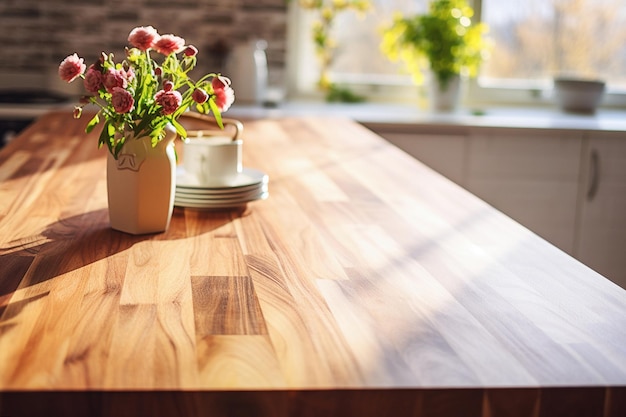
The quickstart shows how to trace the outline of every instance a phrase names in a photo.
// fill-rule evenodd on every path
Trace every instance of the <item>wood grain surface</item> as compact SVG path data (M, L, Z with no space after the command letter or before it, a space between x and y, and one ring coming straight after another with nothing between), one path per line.
M532 416L626 416L626 292L459 187L351 120L310 117L244 121L244 165L268 173L270 198L233 210L210 211L176 208L168 232L134 237L109 228L106 197L105 150L96 149L97 133L83 134L85 120L74 121L68 112L46 114L0 152L0 416L72 415L99 416Z

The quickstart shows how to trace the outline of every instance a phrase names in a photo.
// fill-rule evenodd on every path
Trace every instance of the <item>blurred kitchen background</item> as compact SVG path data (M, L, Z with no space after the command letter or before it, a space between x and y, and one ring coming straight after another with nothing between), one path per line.
M199 51L198 65L194 71L199 74L210 72L226 72L227 58L237 52L240 58L258 43L266 63L267 83L282 89L285 73L287 20L287 2L282 0L47 0L0 0L0 139L25 126L35 117L60 101L66 95L81 95L82 83L66 84L59 80L57 72L59 62L68 55L75 52L85 59L87 66L98 58L101 51L112 52L118 57L123 56L128 34L135 26L152 25L162 34L172 33L185 38L187 42L197 47ZM241 84L238 89L238 100L246 102L246 87Z
M283 78L285 59L287 16L287 2L283 0L58 0L1 0L0 5L0 72L4 75L0 79L0 87L14 86L24 80L27 85L37 84L43 87L56 83L56 72L59 62L70 53L77 52L88 63L98 58L100 51L110 51L119 56L123 53L129 31L135 26L152 25L162 34L173 33L184 38L200 50L197 71L203 72L224 70L225 58L234 46L252 39L266 39L268 46L266 52L271 75L276 81Z

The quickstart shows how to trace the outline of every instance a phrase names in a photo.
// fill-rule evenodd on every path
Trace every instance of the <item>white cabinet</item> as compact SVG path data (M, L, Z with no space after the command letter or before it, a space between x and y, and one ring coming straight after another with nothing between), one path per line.
M570 130L484 128L469 128L458 134L436 134L431 131L411 133L404 131L378 131L382 136L418 159L470 191L547 240L626 289L626 133L589 132Z
M626 133L590 133L585 142L585 151L581 162L583 173L579 198L579 224L575 256L581 261L626 289Z
M580 168L579 164L582 142L582 134L523 131L511 131L491 130L471 133L468 139L467 177L464 186L473 193L535 232L547 240L570 254L574 255L574 243L577 199Z
M463 186L466 174L465 158L466 152L466 138L464 135L444 134L424 134L402 133L382 133L382 136L390 142L456 183Z
M472 129L466 134L420 134L379 132L389 141L524 225L568 253L574 254L576 210L580 171L580 159L582 144L582 134L546 131L498 129Z

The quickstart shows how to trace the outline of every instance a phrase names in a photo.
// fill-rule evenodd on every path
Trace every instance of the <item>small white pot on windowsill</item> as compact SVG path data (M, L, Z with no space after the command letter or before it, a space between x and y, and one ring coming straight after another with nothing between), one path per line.
M436 77L432 75L429 85L429 90L430 110L437 112L452 112L458 109L460 101L462 80L460 76L456 75L451 78L445 85L442 85Z

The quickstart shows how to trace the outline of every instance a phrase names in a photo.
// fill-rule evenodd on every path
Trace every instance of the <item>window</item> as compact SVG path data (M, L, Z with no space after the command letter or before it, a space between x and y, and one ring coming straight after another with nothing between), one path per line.
M517 93L516 101L541 101L547 94L554 76L571 76L593 79L603 79L607 81L612 104L619 104L626 91L626 4L621 0L482 0L482 20L490 26L490 37L494 44L491 58L483 64L480 76L474 90L482 93L482 97L492 101L498 101L498 93L509 92Z
M388 88L401 90L409 86L413 91L410 76L401 74L399 65L390 62L380 51L381 30L384 24L391 22L393 14L397 12L408 13L416 13L425 11L427 7L427 0L370 0L373 6L371 11L361 16L352 11L344 11L336 16L333 33L337 45L331 70L331 81L341 84L349 84L352 88L368 95L376 95L379 90ZM317 16L315 11L304 10L297 7L291 7L290 21L298 23L290 26L291 32L289 36L292 42L290 62L291 72L291 89L306 96L315 94L317 80L319 76L319 65L316 59L313 44L311 40L311 28Z
M539 103L550 99L551 80L556 75L571 75L589 78L602 78L608 81L608 91L614 100L605 100L610 103L623 105L626 99L626 6L622 0L475 0L473 4L478 15L490 26L490 37L494 45L491 58L483 64L480 75L471 85L471 97L479 102L494 103L498 102ZM370 96L378 95L411 98L416 94L409 77L400 73L399 67L389 62L379 50L381 24L390 21L394 12L417 13L426 10L428 0L373 0L374 10L361 19L351 12L346 12L338 16L333 30L338 45L331 71L333 81L350 85L357 90ZM316 62L310 38L310 25L313 19L313 11L296 10L298 36L298 51L294 61L297 91L307 93L314 92L317 72Z
M609 79L616 86L626 87L626 8L622 0L508 0L482 0L482 20L489 25L491 37L495 42L492 59L484 64L482 76L486 78L540 80L550 78L554 75L571 75L584 77Z

